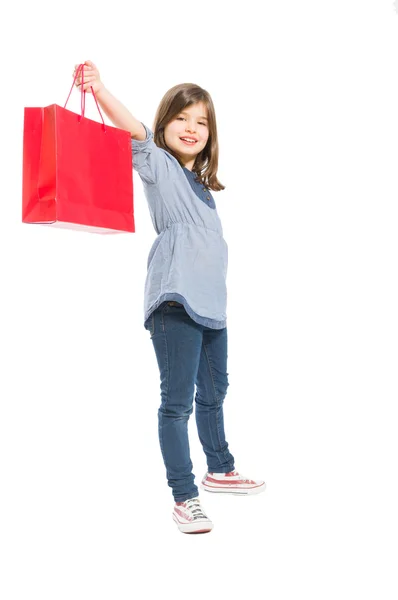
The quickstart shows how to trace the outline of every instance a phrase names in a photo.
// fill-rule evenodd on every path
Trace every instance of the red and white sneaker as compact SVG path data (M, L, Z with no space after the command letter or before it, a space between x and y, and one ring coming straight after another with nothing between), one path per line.
M241 475L236 470L228 473L213 473L209 472L205 474L200 487L206 491L216 493L224 493L240 495L258 494L264 491L266 486L264 481L249 479Z
M204 512L200 504L199 496L182 502L176 502L174 507L173 518L181 532L186 533L203 533L210 532L213 527L213 523Z

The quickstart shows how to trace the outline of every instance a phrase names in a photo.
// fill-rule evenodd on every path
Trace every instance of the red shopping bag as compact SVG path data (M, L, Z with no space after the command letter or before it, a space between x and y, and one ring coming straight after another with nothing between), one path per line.
M93 88L92 93L101 116L102 124L85 117L85 93L82 82L81 115L65 109L80 69L78 69L67 100L63 108L55 104L42 108L25 108L24 115L23 159L23 197L22 222L28 223L50 224L54 226L103 233L135 232L134 217L131 136L129 132L105 125Z

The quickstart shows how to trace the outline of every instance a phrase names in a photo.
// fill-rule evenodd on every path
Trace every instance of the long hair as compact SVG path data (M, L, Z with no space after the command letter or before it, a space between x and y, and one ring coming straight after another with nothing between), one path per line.
M168 147L165 141L164 134L165 127L182 111L187 107L198 102L202 102L207 106L209 135L206 145L200 153L196 156L192 171L196 173L196 180L210 189L214 191L219 191L226 188L217 180L218 159L219 151L215 110L210 94L206 90L195 84L191 83L183 83L175 86L168 90L162 99L157 109L153 125L154 141L157 146L164 149L177 159L181 166L183 165L180 159L173 150Z

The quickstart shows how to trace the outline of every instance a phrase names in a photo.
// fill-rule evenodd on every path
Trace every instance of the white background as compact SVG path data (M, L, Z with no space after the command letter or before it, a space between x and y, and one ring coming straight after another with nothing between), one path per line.
M264 598L268 600L397 599L397 380L398 17L392 0L302 0L226 2L114 2L15 4L2 23L1 138L1 397L0 594L3 600L86 600L144 598ZM158 443L159 374L153 347L143 323L143 298L147 256L155 237L140 179L134 172L136 234L106 236L21 224L23 107L64 104L71 85L74 65L88 59L97 64L106 87L151 128L160 97L174 84L194 81L209 91L216 107L220 148L219 178L227 189L214 195L229 248L228 292L229 388L224 407L227 437L239 471L248 477L266 479L266 493L246 498L201 494L203 506L215 525L208 536L181 535L171 517L173 504ZM194 472L198 484L207 467L192 416L189 425ZM93 97L87 96L88 116L99 121ZM79 111L79 94L75 88L68 107Z

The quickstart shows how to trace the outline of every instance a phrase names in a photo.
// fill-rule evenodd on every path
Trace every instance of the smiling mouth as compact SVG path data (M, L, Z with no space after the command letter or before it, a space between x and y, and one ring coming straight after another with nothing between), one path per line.
M178 138L186 145L194 146L197 142L196 140L187 141L183 138Z

